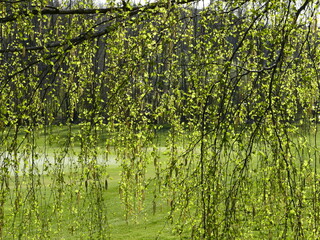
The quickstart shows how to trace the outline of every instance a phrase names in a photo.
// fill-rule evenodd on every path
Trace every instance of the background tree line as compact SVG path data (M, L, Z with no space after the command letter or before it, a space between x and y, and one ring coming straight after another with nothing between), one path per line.
M199 68L201 64L209 66L214 65L223 67L224 62L230 61L231 65L226 73L234 84L234 90L230 93L233 105L238 106L242 103L247 106L247 119L240 120L251 122L255 116L249 116L254 104L246 102L246 85L253 84L253 88L261 88L261 83L252 75L260 75L268 71L276 60L277 46L272 40L264 41L266 36L259 34L241 39L241 33L251 24L250 12L255 8L263 8L262 3L246 3L223 15L216 15L215 9L198 9L192 5L173 10L176 18L162 24L152 19L138 15L127 27L122 13L117 16L96 13L92 10L91 14L72 12L74 10L94 8L94 3L90 1L83 5L76 1L66 1L63 6L57 1L38 3L38 7L30 1L23 1L6 5L2 21L9 26L2 26L2 40L3 66L13 66L6 69L7 80L3 85L11 84L15 87L10 78L24 73L27 79L31 74L36 78L38 83L35 90L29 88L23 98L17 95L13 98L15 109L22 123L23 114L17 106L29 99L33 99L32 95L38 91L42 99L48 102L38 112L48 123L48 115L56 123L69 121L80 122L80 113L94 107L87 100L91 98L97 84L100 89L99 99L107 103L110 88L108 79L96 81L90 86L80 87L81 79L78 69L84 68L86 57L78 55L85 50L81 43L86 43L92 52L90 73L94 79L104 77L106 71L111 71L114 76L126 75L127 81L123 87L133 100L148 86L148 90L144 95L140 111L150 116L152 122L167 123L165 116L153 117L156 107L160 105L161 99L170 93L172 89L179 88L186 99L195 88L193 81L189 81L194 68ZM107 40L110 38L104 28L113 26L120 24L126 34L116 37L120 45L115 46L124 53L115 62L108 50ZM262 16L254 20L252 27L254 31L273 33L278 32L279 24ZM314 13L310 12L314 20L309 23L300 23L300 30L292 33L295 38L305 34L314 35L317 28ZM18 19L21 9L28 21L32 25L31 29L25 29L23 36L18 36L20 30L14 30L7 34L8 28L21 29ZM216 48L232 48L232 60L206 55L208 51L220 53ZM211 40L212 48L207 47L209 32L223 33L224 43ZM203 84L215 77L204 68L200 78ZM81 97L73 97L74 92L71 86L66 87L64 79L69 79L70 84L78 89L86 89L80 93ZM306 106L299 103L293 120L300 119ZM292 52L292 64L303 60L298 47L296 52ZM12 71L17 57L26 65L17 71ZM189 118L188 110L179 109L179 115L184 122ZM179 74L179 78L171 81L172 61L176 64L174 72ZM41 20L31 11L47 11ZM317 47L314 40L303 43L309 48ZM260 70L247 68L253 63L264 67ZM105 112L99 114L107 121L109 114L106 106ZM260 93L260 101L267 101L267 94ZM55 12L59 7L71 13L63 13ZM37 60L39 53L45 57L44 61ZM164 33L155 35L152 27ZM132 56L140 57L134 65ZM117 3L119 7L115 11L123 11L121 4ZM208 15L212 15L210 22L204 20ZM237 49L246 42L251 41L242 49ZM62 27L75 25L77 29ZM141 38L146 41L136 45ZM97 35L91 36L93 29ZM297 77L297 87L301 78ZM201 63L192 64L199 59ZM311 101L317 101L316 95ZM69 46L65 41L71 41ZM71 61L77 59L77 64ZM51 97L50 92L56 92ZM308 59L314 58L309 54ZM209 104L216 104L214 100ZM8 112L4 116L8 119Z

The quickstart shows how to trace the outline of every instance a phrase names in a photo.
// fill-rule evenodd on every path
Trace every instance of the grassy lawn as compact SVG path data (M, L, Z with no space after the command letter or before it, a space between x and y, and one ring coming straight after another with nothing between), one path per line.
M167 220L169 209L168 203L159 200L157 203L157 210L153 212L153 191L150 187L150 192L146 191L146 198L144 206L139 213L133 212L126 217L126 212L120 198L119 191L120 174L121 168L116 165L110 165L105 168L108 174L108 188L98 186L97 182L88 181L87 186L79 181L82 177L75 173L63 173L63 180L58 181L57 176L34 176L35 183L27 176L19 176L19 184L20 203L18 207L13 201L18 198L16 194L15 183L16 179L12 176L9 185L10 191L5 210L7 221L12 223L4 227L4 239L17 239L20 233L23 239L37 239L39 233L32 229L32 224L36 230L38 226L42 231L47 232L46 238L55 239L95 239L97 228L101 227L103 232L112 239L157 239L175 239L178 237L173 234L171 225ZM147 174L151 177L153 174L151 168L147 167L151 171ZM101 216L96 216L101 210ZM11 215L14 211L16 216ZM61 188L61 195L58 194Z
M155 172L151 156L151 149L139 148L145 151L149 162L143 168L146 172L146 177L142 182L148 186L144 193L144 200L142 206L138 196L132 192L128 195L130 199L126 201L120 189L122 168L124 165L111 143L109 146L107 159L104 147L108 140L114 136L103 131L99 132L100 140L96 144L97 152L95 166L100 175L96 180L88 172L91 163L89 159L79 160L82 156L79 126L73 126L71 130L65 127L58 127L54 126L47 132L43 131L37 134L35 140L38 168L35 172L30 171L31 165L28 158L23 160L29 164L24 171L20 166L19 174L14 174L14 169L9 173L10 181L1 180L2 187L5 191L1 197L4 201L4 222L0 223L3 239L138 239L187 239L186 235L177 235L174 231L174 227L169 218L170 204L167 198L160 194L154 199L155 188ZM245 239L266 239L268 235L276 238L281 235L282 228L273 223L283 219L284 209L288 207L288 202L282 198L291 192L281 189L287 185L280 178L286 179L286 171L276 172L281 166L281 160L274 161L270 149L262 153L264 144L259 142L253 145L252 157L248 161L248 178L238 194L240 207L236 210L238 215L233 226L240 235L242 230L250 237ZM291 152L297 156L296 168L301 170L305 164L310 164L311 169L304 168L305 173L297 175L295 182L297 188L305 193L305 202L303 208L306 212L301 212L301 218L309 220L309 213L314 211L310 199L314 197L312 177L314 172L312 168L318 160L308 163L309 159L315 157L315 142L320 140L320 135L318 131L306 139L312 146L311 150L304 149L298 136L292 141L301 148ZM226 166L221 173L224 194L228 193L225 189L236 183L238 178L234 177L235 170L241 167L246 155L242 152L229 150L221 156L219 165ZM165 165L169 157L165 153L167 131L159 131L153 141L158 147L158 160ZM224 212L224 202L220 202L216 211ZM22 142L26 135L23 131L19 133L18 140ZM64 148L67 144L71 154L64 155ZM273 234L269 234L269 227L276 230ZM48 160L44 162L39 161L43 156ZM69 137L73 138L72 144L68 144ZM138 191L138 186L130 186ZM128 208L129 212L125 210L126 203ZM223 222L223 214L219 220ZM128 161L126 167L131 167ZM196 149L195 154L200 150Z
M30 135L26 135L27 129L22 129L18 135L18 141L23 143L17 154L20 162L19 173L16 177L12 169L9 183L4 212L5 220L2 234L4 239L36 239L40 238L47 239L98 239L99 234L112 239L177 239L168 220L169 206L166 201L153 199L153 188L152 179L154 175L154 169L151 163L146 166L147 176L146 180L150 185L145 194L145 201L139 212L132 212L127 215L119 193L119 186L121 178L121 161L115 162L116 154L111 145L106 159L104 146L107 138L113 137L101 131L99 141L97 145L97 158L102 174L98 182L90 179L86 182L86 162L78 163L81 156L81 144L79 140L80 126L74 126L70 129L63 127L54 126L50 128L35 135L35 143L37 156L35 163L36 169L35 173L30 173L31 164L27 158L22 161L23 155L19 151L25 152L25 145L30 139ZM163 132L154 140L158 144L165 145L165 133ZM63 148L68 144L68 153L65 157ZM23 162L27 162L27 167L23 170ZM73 142L69 144L68 139L73 137ZM14 133L10 133L6 136L13 137ZM5 152L3 156L12 157ZM160 152L162 160L166 157ZM107 190L105 184L106 180L108 184Z

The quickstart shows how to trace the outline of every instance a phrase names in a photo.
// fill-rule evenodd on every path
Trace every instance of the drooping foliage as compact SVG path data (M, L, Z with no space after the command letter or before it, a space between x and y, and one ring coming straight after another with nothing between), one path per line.
M318 142L319 60L318 1L273 0L265 1L225 1L215 0L210 2L178 1L160 1L140 4L128 2L107 1L102 7L93 1L60 1L36 0L0 1L0 141L0 233L4 239L55 238L66 232L76 238L111 239L110 230L108 196L108 165L117 163L121 168L119 188L119 195L124 207L126 221L139 220L151 202L154 215L166 205L170 209L167 218L177 236L199 239L316 239L319 234L320 211L319 204Z

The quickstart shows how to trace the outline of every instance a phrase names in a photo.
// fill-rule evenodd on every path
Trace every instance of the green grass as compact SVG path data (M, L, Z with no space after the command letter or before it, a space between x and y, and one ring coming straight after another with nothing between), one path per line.
M54 126L49 129L35 133L35 150L39 155L39 159L45 156L49 159L46 163L48 169L44 171L40 169L35 175L30 175L28 168L31 168L30 163L24 174L21 168L18 176L14 177L12 171L9 183L9 191L6 198L5 211L5 221L3 231L3 239L89 239L98 239L100 234L111 239L157 239L177 239L172 227L168 221L169 206L166 201L157 200L157 209L155 213L153 207L153 190L152 179L154 175L154 170L151 162L147 167L147 177L151 182L146 192L144 205L140 212L133 212L127 216L125 209L119 194L119 185L121 178L121 161L116 164L113 160L109 163L101 162L102 175L100 180L102 188L98 188L95 181L89 180L86 187L85 180L86 163L79 164L77 159L81 151L79 139L80 126L72 126L71 132L67 127ZM22 128L18 135L18 142L23 143L17 152L30 148L25 144L31 142L29 131ZM108 138L113 138L112 134L101 132L97 146L100 150L98 152L98 158L104 158L104 152L103 148ZM63 148L71 135L73 142L69 147L70 160L66 159L58 163L56 157L64 153ZM166 132L162 131L154 140L159 146L164 145ZM111 146L109 155L114 159L116 154ZM13 133L3 133L10 138L14 137ZM108 189L104 189L105 178L108 182ZM160 153L162 160L164 160L164 155ZM97 232L101 228L102 234Z
M74 137L74 141L69 150L73 151L74 162L67 160L63 163L53 161L46 171L40 171L33 175L26 171L25 175L21 174L15 177L11 173L8 193L5 199L5 219L3 231L3 239L104 239L112 239L187 239L187 235L180 236L174 233L174 227L168 219L170 207L166 198L158 197L156 201L156 211L154 212L153 194L154 190L153 178L155 174L152 161L146 165L148 186L145 196L144 207L138 212L132 212L127 216L119 193L121 166L121 161L98 164L102 174L100 179L101 189L97 181L89 180L85 185L87 163L80 163L76 160L80 153L79 132L79 126L72 126L71 132L65 127L53 126L50 131L37 133L35 143L40 150L44 147L44 143L49 137L47 153L53 158L54 154L62 154L64 145L69 136ZM244 233L253 237L246 239L267 239L269 228L275 230L274 236L280 236L282 224L275 226L273 222L282 221L287 202L284 198L285 193L281 187L286 187L286 183L281 183L279 176L285 178L286 171L282 171L278 177L277 166L282 160L275 161L271 155L270 146L264 154L258 153L264 146L264 142L254 143L252 156L248 161L248 179L240 188L236 220L233 226L237 234ZM232 175L235 169L243 164L244 153L239 150L228 149L229 153L220 158L220 165L228 163L223 171L223 186L221 193L232 186L238 180ZM308 204L313 196L312 169L307 169L309 175L297 175L297 183L305 184L306 200ZM165 165L168 158L164 153L167 131L159 131L154 141L160 149L159 157L161 162ZM306 137L312 147L309 153L307 148L302 151L292 153L299 155L298 161L305 160L314 155L314 140L320 141L320 133ZM103 147L107 140L115 136L105 132L100 132L100 138L96 146L100 148L98 154L103 155ZM308 215L313 211L312 205L305 204L302 216L305 221L309 219ZM224 213L224 200L220 194L221 203L217 205L217 211ZM117 156L112 145L109 150L112 157ZM266 199L262 196L262 187L266 187L267 192ZM139 204L135 196L131 194L132 199L128 202ZM25 135L22 131L19 135L19 140L23 139ZM104 189L105 178L108 182L108 189ZM304 165L297 162L297 169ZM256 212L254 220L250 212ZM292 141L299 144L296 136ZM223 221L223 214L219 220ZM263 177L271 179L266 181Z
M124 206L121 202L119 194L120 167L113 165L107 167L108 176L108 189L99 189L94 187L95 182L89 181L87 190L79 180L81 177L74 173L65 173L63 183L57 183L55 177L49 175L37 177L34 177L40 181L35 184L35 197L30 192L31 180L27 177L20 176L20 184L21 204L19 210L15 210L17 215L15 221L12 215L14 205L9 199L6 209L6 218L12 223L5 226L3 239L17 239L19 231L22 235L22 239L35 239L43 233L44 228L40 234L32 230L32 225L35 229L47 224L47 237L50 239L95 239L95 232L99 224L111 239L157 239L178 239L172 232L172 227L167 220L169 208L166 202L158 201L157 211L153 214L152 199L152 188L146 195L146 204L140 213L134 213L126 219ZM15 186L14 181L13 177L10 182L10 195L13 200L15 193L14 188ZM61 202L57 203L58 193L57 186L61 186L64 190L64 196L60 196ZM100 211L107 219L101 223L95 215ZM100 198L101 209L96 209L98 205L94 205L101 193L101 200ZM56 205L60 205L61 213L54 209ZM30 212L33 207L37 208L36 213ZM31 204L37 203L36 207ZM147 175L151 176L152 172ZM92 229L87 225L91 225ZM15 232L12 238L13 231ZM15 225L13 228L13 221Z

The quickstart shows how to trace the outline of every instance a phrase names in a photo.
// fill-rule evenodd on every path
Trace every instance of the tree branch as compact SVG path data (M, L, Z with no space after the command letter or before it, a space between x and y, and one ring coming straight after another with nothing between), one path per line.
M44 46L39 46L27 47L23 49L19 48L12 48L0 50L0 53L17 52L19 52L23 50L26 51L39 51L41 50L64 46L68 44L71 45L77 45L85 41L86 40L90 40L104 35L109 33L117 28L117 25L110 25L112 26L107 26L105 29L94 32L93 32L91 28L90 30L84 33L79 34L78 36L70 40L51 43L49 43ZM167 4L159 3L152 3L146 6L136 7L130 10L129 16L133 16L139 13L140 12L145 12L148 10L154 9L157 7L165 7L166 5ZM184 0L177 3L179 4L183 4L195 1L193 0ZM82 9L85 10L86 14L90 14L90 9ZM55 9L48 9L48 12L54 13ZM66 10L70 12L74 12L76 10ZM78 12L81 12L80 9L78 9ZM0 22L1 24L1 20L0 18ZM59 12L60 10L57 9ZM112 18L113 19L117 17ZM103 10L102 8L101 11Z
M302 6L297 10L295 17L296 18L295 21L296 21L303 10L305 10L305 9L308 5L310 2L310 0L306 0Z
M149 3L151 4L141 6L133 7L128 8L127 6L115 7L106 8L84 9L60 9L52 7L46 7L40 10L38 9L33 9L30 11L22 11L17 14L12 14L8 16L1 18L0 19L0 23L5 23L15 21L18 17L19 16L41 15L76 15L99 14L103 14L113 12L122 12L124 11L135 12L138 10L144 11L142 10L147 9L153 9L157 7L164 7L168 5L167 3L162 3L157 2L153 3ZM179 1L171 0L171 4L184 4L192 2L196 1L194 0L185 0Z
M27 1L26 0L22 0L12 1L4 0L0 0L0 3L5 3L9 4L7 3L13 4L23 2Z
M45 46L40 46L26 47L25 49L17 48L12 48L0 50L0 53L17 52L19 52L23 50L26 51L40 51L45 49L49 49L57 47L61 47L67 45L71 45L75 46L81 43L86 40L90 40L104 35L107 34L112 31L118 26L114 25L111 25L102 30L94 32L93 34L91 30L90 30L84 33L82 33L76 37L71 39L72 40L60 41L46 44Z

